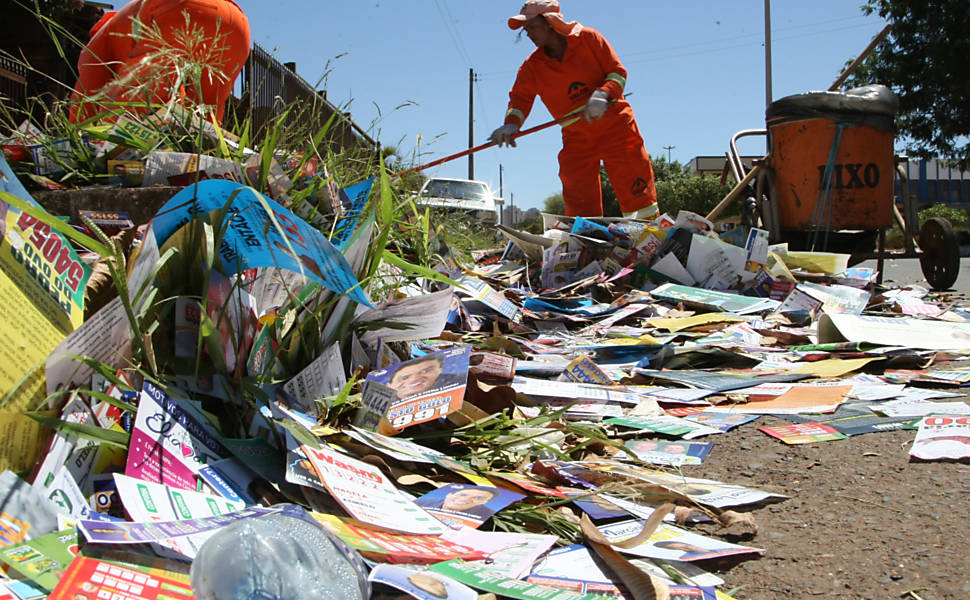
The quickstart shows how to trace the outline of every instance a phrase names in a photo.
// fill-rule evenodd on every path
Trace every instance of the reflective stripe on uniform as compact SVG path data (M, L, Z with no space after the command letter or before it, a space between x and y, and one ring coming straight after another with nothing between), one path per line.
M612 81L618 84L622 89L626 89L625 88L626 79L622 76L615 72L613 73L609 73L604 80L608 81Z
M513 108L509 108L506 114L506 120L509 116L513 116L518 118L521 123L524 123L525 119L524 114L520 110Z

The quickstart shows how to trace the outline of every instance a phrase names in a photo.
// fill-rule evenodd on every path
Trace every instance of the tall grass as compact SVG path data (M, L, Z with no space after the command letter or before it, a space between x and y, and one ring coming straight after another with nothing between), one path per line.
M83 356L77 360L125 390L138 391L144 380L170 391L184 386L184 378L211 381L222 401L214 403L208 395L188 394L200 401L213 426L226 438L251 437L254 420L283 449L283 429L290 428L301 441L308 437L301 428L263 416L262 410L274 402L280 386L334 343L340 343L343 357L348 355L355 304L316 284L299 284L287 290L287 301L263 324L269 338L270 356L278 367L250 373L222 360L220 327L232 307L227 303L210 311L209 286L218 273L233 275L239 266L221 264L218 250L227 232L230 203L221 210L197 215L183 231L178 243L165 250L140 289L128 289L131 255L89 221L93 237L81 233L57 219L5 195L5 200L52 226L105 263L115 292L120 297L131 334L132 354L117 374L114 366ZM397 289L418 281L426 286L455 283L431 269L439 256L449 254L449 244L466 257L469 250L495 245L491 233L457 224L457 219L415 208L406 191L416 189L415 174L396 179L387 170L407 167L388 159L391 152L369 147L339 148L331 144L334 115L324 118L321 106L299 102L286 107L261 131L255 132L251 116L228 116L225 130L214 123L211 107L182 105L184 96L172 88L162 106L150 106L142 83L130 78L130 104L106 106L83 124L68 120L70 100L53 104L38 128L61 170L57 182L70 187L106 183L106 169L86 140L114 143L125 141L112 134L107 125L124 113L152 131L148 141L134 146L140 153L168 149L241 161L253 155L259 156L256 190L265 190L274 165L289 165L289 176L294 179L312 159L342 188L373 176L376 180L360 219L362 241L367 248L355 274L375 302L393 297ZM561 412L546 412L524 423L506 410L462 427L423 432L424 440L466 460L482 471L495 469L516 470L543 449L562 459L577 458L594 446L616 446L599 427L564 422ZM495 520L497 527L512 531L550 530L572 540L578 535L577 523L563 514L558 506L526 505ZM331 214L326 179L318 177L288 193L288 202L328 237L335 230L337 215ZM179 298L199 303L200 324L193 358L176 357L174 314ZM179 70L179 86L198 86L205 67L196 57L164 43L157 31L146 27L146 35L157 37L157 62ZM538 445L523 449L496 442L522 426L559 428L569 435L569 442L562 450ZM340 427L359 405L360 386L354 375L336 397L318 399L324 424ZM125 448L127 436L93 427L79 427L41 414L35 418L63 433ZM84 385L49 396L44 402L57 407L76 394L111 402L129 412L136 408ZM199 30L187 21L182 45L199 44ZM12 130L17 126L12 112L0 107L0 126ZM56 152L50 141L71 140L65 149ZM160 110L163 119L135 116ZM233 290L252 284L236 277ZM89 97L82 101L98 104L103 98ZM270 277L273 271L265 268L258 276ZM230 331L235 345L241 332ZM56 22L46 19L47 26L56 30Z
M441 278L430 269L431 254L409 235L412 220L403 215L399 184L388 175L380 149L363 146L339 148L330 141L336 113L324 114L324 106L300 101L283 108L255 138L252 116L231 114L224 129L215 124L212 107L192 104L184 88L201 89L202 76L213 71L202 48L215 46L186 15L185 28L177 34L177 44L170 44L154 25L140 27L143 38L154 49L137 68L115 85L126 87L125 102L109 102L100 94L73 100L62 100L45 107L45 119L33 124L40 132L37 139L22 138L21 143L42 143L58 168L55 181L70 188L107 183L106 167L89 142L125 143L142 153L162 149L208 155L240 162L253 155L259 156L255 188L264 191L274 165L288 165L293 180L311 160L341 187L375 176L377 180L360 221L372 227L361 269L355 275L377 300L388 297L400 283L422 276ZM215 356L219 324L203 315L195 360L190 365L174 357L172 350L174 304L178 297L199 301L206 316L207 291L213 272L233 273L235 265L220 265L217 252L229 223L225 211L198 216L185 233L181 244L164 255L145 290L127 290L128 257L119 244L88 223L95 236L89 237L26 205L18 206L48 223L106 263L114 290L122 299L132 335L133 353L126 368L132 381L150 379L165 388L176 375L223 376L237 394L254 406L271 400L263 390L295 374L321 353L324 344L334 341L321 339L320 334L341 299L319 285L290 290L290 300L276 323L270 324L273 352L283 369L246 378L218 360L204 361L203 356ZM294 210L311 216L323 234L331 235L336 219L325 193L327 178L314 176L307 184L290 190L287 201ZM123 115L151 131L150 141L142 144L112 134L110 124ZM76 124L67 117L74 101L97 107L95 116ZM56 20L38 13L38 17L55 37L79 44ZM0 102L0 128L13 132L19 126L16 113ZM178 73L171 90L158 90L153 82L162 71ZM348 340L349 318L338 314L340 324L330 337ZM31 186L31 164L16 165L27 185ZM26 61L21 61L33 77L46 77ZM151 96L163 97L164 103L152 104ZM98 371L111 372L109 365L99 365ZM68 140L69 144L54 147L56 140ZM344 302L343 310L352 316L353 310ZM63 395L50 399L63 403Z

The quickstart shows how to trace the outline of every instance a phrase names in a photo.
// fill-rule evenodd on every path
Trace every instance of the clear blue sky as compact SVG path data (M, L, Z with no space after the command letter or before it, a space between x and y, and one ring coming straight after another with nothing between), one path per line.
M397 146L403 154L417 153L416 162L424 163L468 148L469 68L479 75L474 87L475 144L482 143L501 122L517 68L535 46L507 28L506 19L520 10L521 0L417 0L337 2L314 0L236 0L249 17L253 39L283 62L296 61L299 75L313 84L327 73L320 85L336 105L348 106L355 121L386 145ZM638 0L561 0L563 16L603 32L628 70L627 91L650 155L663 154L684 163L699 155L723 156L735 131L764 127L765 89L764 0L665 2ZM772 34L773 98L827 88L837 77L846 61L854 59L886 24L877 16L863 16L860 0L773 1L771 8ZM556 157L560 147L558 126L520 139L517 148L491 148L475 154L475 176L499 188L499 165L503 165L503 190L507 204L512 193L519 208L541 207L545 198L561 191ZM469 169L466 157L426 171L429 176L466 177ZM546 123L551 118L539 100L525 127ZM762 139L751 138L740 146L743 154L759 154L765 149Z

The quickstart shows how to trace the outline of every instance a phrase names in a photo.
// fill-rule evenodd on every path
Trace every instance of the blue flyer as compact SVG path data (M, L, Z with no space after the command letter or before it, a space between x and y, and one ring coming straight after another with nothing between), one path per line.
M261 267L276 267L299 272L336 293L345 294L358 303L372 307L369 299L360 287L355 275L343 255L323 234L286 208L249 187L227 180L209 179L184 189L171 198L160 210L152 222L152 228L159 246L198 215L227 208L229 223L218 252L224 265L238 265L237 271ZM270 208L272 214L266 211L263 203Z

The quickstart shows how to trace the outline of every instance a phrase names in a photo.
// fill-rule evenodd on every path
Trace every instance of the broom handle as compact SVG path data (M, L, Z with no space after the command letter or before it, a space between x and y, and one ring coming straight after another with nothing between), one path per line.
M409 173L419 171L448 162L496 145L496 142L488 142L442 158L440 158L425 164L409 168L392 175L394 178ZM581 118L581 113L571 113L561 117L525 130L519 132L512 137L513 140L547 128L552 126L574 118Z

